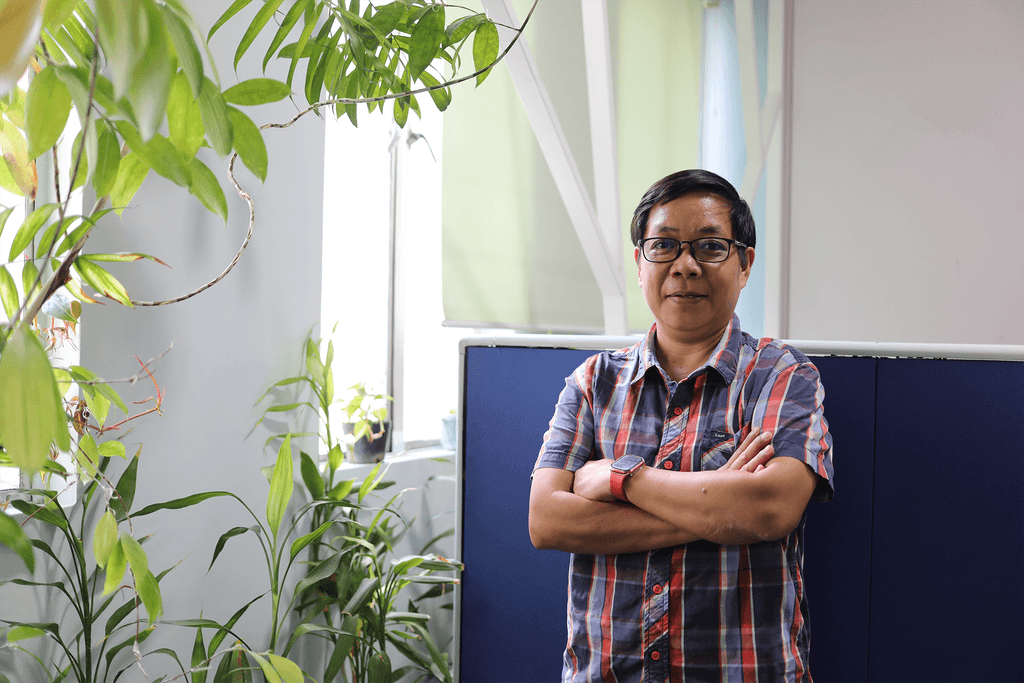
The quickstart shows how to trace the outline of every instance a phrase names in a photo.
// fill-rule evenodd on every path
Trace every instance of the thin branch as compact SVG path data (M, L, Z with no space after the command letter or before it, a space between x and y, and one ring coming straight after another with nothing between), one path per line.
M153 377L149 370L149 366L167 354L174 346L173 341L164 351L157 356L144 363L136 357L142 365L142 369L137 373L131 377L115 380L105 380L101 379L84 381L74 381L79 385L89 385L89 386L101 384L127 383L133 386L138 380L148 377L153 380Z
M525 30L540 0L535 0L523 22L507 46L490 65L465 76L433 86L429 86L406 92L389 94L372 98L342 98L327 100L316 103L301 111L288 121L280 124L274 123L265 124L260 127L261 131L268 128L283 129L289 127L305 115L320 108L336 104L367 104L402 98L431 91L445 89L451 86L467 81L487 72L503 59L516 43ZM239 195L249 206L249 222L246 235L241 246L230 263L216 278L195 290L179 297L157 301L139 301L132 299L131 303L135 306L157 307L185 301L197 295L221 281L236 266L249 243L254 233L255 213L254 202L249 194L241 188L234 176L233 169L238 152L233 152L228 165L228 176Z

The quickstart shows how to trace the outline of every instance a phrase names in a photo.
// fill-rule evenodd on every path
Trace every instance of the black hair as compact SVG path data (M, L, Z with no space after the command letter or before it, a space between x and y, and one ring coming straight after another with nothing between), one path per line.
M723 199L730 207L730 220L734 239L752 248L756 246L755 224L749 206L729 181L712 172L700 169L691 169L677 172L658 180L646 191L635 211L631 224L631 239L634 246L638 246L645 233L650 212L654 207L674 200L686 194L697 192L711 193ZM740 251L741 264L745 267L747 260L745 251Z

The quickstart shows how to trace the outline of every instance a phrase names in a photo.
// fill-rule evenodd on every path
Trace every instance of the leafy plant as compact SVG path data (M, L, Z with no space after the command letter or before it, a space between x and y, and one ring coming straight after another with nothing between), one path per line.
M289 414L298 419L304 411L313 411L317 417L319 442L328 454L324 463L302 451L299 458L301 479L309 502L295 513L292 526L308 528L307 572L295 587L292 603L297 619L282 655L288 655L298 638L310 635L326 640L330 654L324 669L323 681L332 681L348 666L352 681L377 680L370 672L390 671L388 646L402 653L416 670L444 681L451 681L450 663L435 643L427 627L428 616L417 611L417 601L442 595L456 580L449 576L434 576L434 571L459 571L460 564L422 550L420 554L396 559L391 557L395 543L408 528L395 507L401 493L379 508L367 507L367 496L391 485L383 480L382 464L378 464L362 483L340 477L344 448L332 426L330 409L333 402L333 345L330 341L322 357L319 343L309 337L304 344L304 373L276 382L260 401L282 388L300 384L309 390L314 401L278 402L265 409L263 416ZM345 405L370 410L370 400L384 401L386 396L369 394L364 389ZM415 599L404 592L410 584L432 584L431 589ZM282 449L295 437L313 435L305 432L290 432L270 438L282 440ZM274 476L291 460L282 460L279 454ZM405 611L397 610L401 598L407 602ZM367 413L369 417L383 419L384 415ZM357 414L346 409L345 415Z
M118 441L95 442L111 405L129 413L109 384L85 367L55 367L47 352L60 325L77 325L83 305L111 301L130 307L161 306L192 298L226 277L241 257L254 233L255 206L232 172L238 157L255 176L265 181L269 161L262 131L287 127L306 114L328 107L357 124L360 106L390 114L400 126L421 107L416 97L425 93L443 111L451 102L454 83L484 79L499 58L497 27L484 16L426 0L402 0L380 5L352 0L347 4L321 0L263 0L234 52L235 69L262 34L273 35L261 65L282 59L288 71L284 80L261 77L226 86L221 81L208 41L253 0L235 0L205 36L182 0L11 0L0 3L0 54L5 58L0 80L0 188L23 198L25 211L20 226L10 222L16 207L0 207L0 231L13 231L12 248L0 266L0 302L8 320L0 325L0 465L14 465L28 477L62 472L55 460L57 452L70 452L83 478L77 495L82 508L65 512L56 502L56 490L40 485L15 492L33 500L14 503L27 517L21 524L0 513L0 539L33 570L38 550L56 563L64 578L34 585L69 597L80 624L70 628L56 621L14 625L7 639L47 634L64 649L68 664L38 661L54 679L103 680L109 674L113 648L129 645L142 665L138 647L149 631L141 628L128 640L112 646L110 638L123 632L126 616L112 597L94 597L100 585L119 585L118 572L126 564L136 580L127 604L143 603L151 622L160 614L159 576L149 575L145 551L130 533L129 503L122 490L137 474L137 455L114 485L105 476ZM215 173L198 155L204 146L226 161L228 179L249 207L248 231L237 255L216 278L188 293L161 301L137 301L107 268L109 263L161 260L153 255L133 252L91 253L86 248L97 227L124 211L152 171L174 183L226 222L229 205ZM295 680L296 671L272 651L265 656L241 644L229 647L238 670L258 667L269 680ZM288 122L257 125L248 108L302 95L308 106ZM268 542L268 568L293 561L269 516L260 541ZM23 527L39 524L58 529L66 550L27 534ZM193 681L205 680L204 661L218 652L206 646L191 668ZM370 572L381 586L401 585L403 581L381 565ZM473 73L456 77L467 45L472 55ZM62 390L72 379L83 393L66 403ZM385 588L374 588L369 604L389 604ZM218 492L177 501L179 507L195 504ZM13 84L27 62L28 88ZM109 609L114 609L97 640L92 635ZM169 503L145 508L135 516L175 507ZM90 537L99 554L91 561L85 552ZM348 558L373 565L373 560L350 551ZM271 575L279 600L283 576ZM87 188L96 201L80 209ZM337 509L360 509L331 498ZM216 634L223 639L231 627L218 625ZM57 152L70 147L70 162ZM384 668L370 659L365 667Z
M371 442L384 435L384 423L387 418L388 412L387 402L391 400L390 396L368 390L364 383L357 383L350 387L351 396L341 409L351 427L353 437L357 440L364 438Z

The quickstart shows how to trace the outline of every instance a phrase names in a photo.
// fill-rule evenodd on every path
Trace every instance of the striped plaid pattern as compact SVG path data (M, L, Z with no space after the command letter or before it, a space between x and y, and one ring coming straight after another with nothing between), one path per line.
M811 682L808 660L810 630L803 578L803 519L795 530L783 540L730 547L703 541L643 553L571 556L568 593L568 641L563 660L563 683ZM736 316L706 365L683 382L675 383L659 368L653 349L655 327L633 348L592 356L567 379L535 466L576 470L592 458L616 458L629 452L644 457L648 466L684 471L713 470L722 467L754 424L774 433L775 457L797 457L820 475L814 499L827 501L832 495L831 436L821 411L824 395L816 367L800 352L773 339L756 339L741 331Z

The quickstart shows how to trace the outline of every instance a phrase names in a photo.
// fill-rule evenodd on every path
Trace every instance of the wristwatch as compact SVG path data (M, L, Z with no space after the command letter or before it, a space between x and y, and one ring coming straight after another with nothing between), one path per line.
M643 458L635 455L624 455L615 460L611 465L610 476L610 485L613 495L620 500L628 502L623 489L626 478L630 477L634 474L646 464Z

